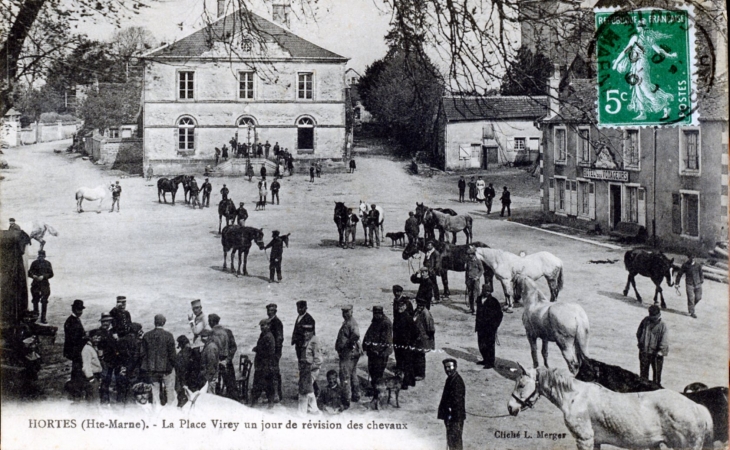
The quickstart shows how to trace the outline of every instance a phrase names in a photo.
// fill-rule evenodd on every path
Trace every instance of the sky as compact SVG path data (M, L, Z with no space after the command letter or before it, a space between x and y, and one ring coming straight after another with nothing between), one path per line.
M390 15L382 5L381 0L319 0L314 4L315 10L302 15L295 4L291 18L291 31L304 38L327 49L350 59L347 66L353 68L363 75L366 66L383 57L387 50L383 38L389 27ZM122 27L131 26L144 26L161 42L171 42L179 39L202 27L202 16L204 0L156 0L147 2L151 5L122 23ZM96 23L85 23L81 31L98 40L109 40L115 31L114 26L97 19ZM255 12L266 18L272 17L262 0L253 0ZM217 7L215 1L207 0L206 8L214 14Z

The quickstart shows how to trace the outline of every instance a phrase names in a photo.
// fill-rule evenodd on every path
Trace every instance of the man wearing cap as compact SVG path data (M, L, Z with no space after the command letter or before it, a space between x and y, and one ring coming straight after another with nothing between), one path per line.
M678 287L681 280L682 276L686 274L686 292L687 296L688 312L691 317L696 318L695 310L695 306L702 298L702 285L704 281L702 266L702 264L695 261L693 255L687 254L688 258L677 273L675 280L675 285Z
M37 259L31 263L27 276L33 279L30 287L30 291L32 296L33 310L38 313L38 304L41 303L41 312L40 317L41 323L47 323L46 317L48 300L50 295L50 285L48 280L54 276L51 263L45 259L46 254L44 250L39 250Z
M399 313L399 305L402 301L406 306L406 312L412 316L413 316L414 310L412 303L409 297L403 294L403 287L399 285L392 285L392 291L394 296L393 303L393 319L394 323Z
M116 306L108 313L112 318L112 324L111 329L113 334L116 334L120 338L124 337L130 330L131 322L131 314L126 309L126 303L127 301L125 296L117 296L116 301Z
M477 299L476 309L475 332L477 333L478 347L483 360L477 362L477 364L483 365L485 369L491 369L495 367L495 347L498 329L503 319L503 312L499 301L492 294L493 290L492 285L485 283L482 287L482 291L481 296Z
M318 376L322 361L322 357L318 338L314 333L314 325L302 325L305 342L302 352L302 356L299 361L298 409L300 414L305 414L308 412L315 414L319 413L316 400L319 390L317 383Z
M423 299L417 299L417 306L414 316L414 321L417 333L415 341L412 364L415 378L416 381L424 379L426 374L426 353L435 350L435 327L434 322L429 310L426 307L426 301Z
M276 271L278 282L281 282L282 278L281 271L281 266L284 242L279 236L280 234L278 230L272 230L272 240L265 246L264 250L271 249L271 252L269 257L270 261L269 270L270 273L269 282L274 282L274 275Z
M411 245L417 240L420 233L420 227L418 221L413 211L409 211L409 218L406 220L404 230L408 239L408 245Z
M283 325L277 314L278 306L272 303L266 306L267 314L269 322L269 329L274 338L275 346L275 358L274 375L276 378L276 393L275 402L277 402L283 398L282 391L282 383L279 364L281 358L284 339Z
M393 350L393 329L391 321L384 315L382 306L372 306L373 318L369 327L364 337L362 346L363 350L368 356L368 370L371 380L371 385L376 392L374 395L377 397L377 391L375 388L378 382L382 377L386 367L389 356Z
M14 218L10 218L9 221L9 226L8 230L21 231L23 231L19 225L17 224L15 219Z
M222 377L226 392L226 396L234 400L238 400L237 386L233 364L233 359L237 351L237 347L234 336L230 329L225 328L219 324L221 318L216 314L209 314L208 320L212 333L212 338L218 347L222 373Z
M276 344L274 336L270 329L270 319L262 319L259 324L261 332L256 345L252 350L256 353L253 364L254 368L254 376L251 394L251 407L255 406L262 392L265 392L270 408L275 403L276 389L276 376L278 373L278 360L276 356Z
M407 390L409 386L415 386L415 377L413 363L413 347L417 338L417 332L412 313L407 312L406 305L409 301L405 300L401 300L397 302L398 315L394 317L393 324L393 342L394 354L396 362L396 368L403 371L404 376L402 386L402 390Z
M117 403L126 403L128 394L129 387L139 381L139 372L141 345L143 333L141 324L137 323L131 323L127 334L119 339L117 345L119 354L120 368L117 380Z
M202 192L202 205L208 207L209 207L210 199L210 195L212 191L212 185L209 181L209 178L205 178L205 180L203 184L202 184L200 188Z
M223 184L223 186L220 192L222 197L222 200L227 200L228 198L229 190L226 186L226 184Z
M357 226L359 219L354 213L352 208L348 208L345 220L345 238L342 247L347 248L354 249L355 247L356 236ZM367 239L367 234L364 238Z
M640 370L640 376L648 380L650 366L652 369L653 375L652 380L661 385L661 376L664 358L668 353L669 346L667 325L661 319L661 311L658 305L651 305L649 308L649 315L643 319L638 328L636 335L638 341Z
M141 367L142 377L153 386L153 397L155 403L177 405L175 389L175 373L174 369L176 360L174 336L163 328L167 320L161 313L154 316L154 329L144 334L142 341L141 354ZM165 395L166 402L162 401L161 395Z
M426 245L426 251L423 265L428 269L428 276L432 288L434 303L439 303L440 299L439 288L438 289L437 276L441 276L442 267L441 256L439 252L435 250L433 241L429 240Z
M110 399L109 390L113 379L116 375L117 386L119 383L119 373L121 368L117 341L112 332L112 316L102 312L100 320L101 325L97 331L100 337L97 347L98 355L102 363L102 371L100 387L100 399L102 404L106 404L110 403Z
M380 235L379 237L380 213L376 208L376 204L372 203L370 211L368 220L370 224L369 229L369 238L371 247L380 248Z
M193 334L193 341L192 348L197 349L202 348L203 344L199 337L200 333L205 329L210 329L202 310L201 299L196 299L191 302L192 313L188 314L188 319L191 330Z
M438 410L438 419L443 420L446 428L447 438L447 446L448 450L461 450L463 447L462 440L463 426L465 418L465 386L463 380L457 372L457 360L450 358L443 360L444 369L446 373L447 377Z
M281 185L277 179L275 178L270 187L272 198L271 202L273 205L275 200L278 206L279 204L279 191L281 187ZM277 165L277 169L278 171L278 167Z
M203 329L200 334L200 337L204 345L201 355L201 380L208 385L207 390L208 393L216 394L216 387L219 375L220 363L220 351L212 335L212 331L208 329Z
M74 300L72 307L72 313L65 322L64 327L64 343L63 356L72 361L70 386L72 395L77 396L79 392L78 391L84 380L82 369L82 362L81 353L85 343L85 331L80 319L85 307L82 300Z
M245 223L249 216L247 211L244 206L244 202L240 202L239 207L236 211L236 218L238 225L246 226L245 225Z
M200 367L193 364L193 355L196 353L191 349L189 340L187 336L181 335L177 339L177 347L179 350L176 356L175 371L176 375L175 384L175 389L177 394L178 402L177 406L182 407L189 400L185 392L184 385L193 391L197 390L198 386L197 379L200 373Z
M466 251L467 257L465 275L465 282L467 290L468 301L471 313L475 314L475 304L478 300L481 290L481 278L484 273L483 263L476 257L476 249L470 245Z
M81 350L82 368L83 379L81 393L82 391L88 404L99 404L100 385L99 382L102 372L102 365L97 351L97 347L101 337L99 328L90 331L88 338L85 339L85 344Z
M306 343L305 335L304 331L306 326L310 326L314 334L316 334L316 328L315 321L311 315L307 311L307 302L303 300L295 302L298 314L294 327L290 344L295 346L296 355L298 360L300 360L302 356L302 351Z
M342 306L342 316L344 320L339 330L335 345L335 349L339 355L340 378L345 397L347 401L346 407L349 407L349 401L358 402L360 397L359 390L359 380L357 376L357 365L361 354L359 325L353 316L353 309L352 305Z
M119 212L120 197L122 190L118 180L115 185L112 185L112 203L111 208L109 212L113 212L114 210L114 205L118 206L117 207L117 212Z
M422 267L418 271L411 276L410 281L415 284L419 285L416 296L416 301L421 300L425 301L425 308L430 311L431 302L433 295L433 287L431 286L431 282L428 276L428 268Z

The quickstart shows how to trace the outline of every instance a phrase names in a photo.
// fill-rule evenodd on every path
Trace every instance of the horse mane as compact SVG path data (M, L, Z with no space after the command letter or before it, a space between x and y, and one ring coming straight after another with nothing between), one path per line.
M538 302L547 302L548 299L537 286L534 280L522 274L521 270L520 272L513 272L512 279L515 284L520 284L521 286L522 292L521 296L523 299L535 292L537 297Z
M574 391L574 376L568 371L564 369L554 368L550 369L542 367L537 369L537 380L539 392L548 397L553 401L562 404L564 399L564 395Z

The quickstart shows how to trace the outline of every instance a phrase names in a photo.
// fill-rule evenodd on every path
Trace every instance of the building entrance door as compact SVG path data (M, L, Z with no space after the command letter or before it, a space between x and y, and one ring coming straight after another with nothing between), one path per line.
M622 214L621 190L621 186L612 184L609 185L610 215L610 221L611 229L614 229L621 220Z
M497 147L491 146L482 146L482 153L483 151L481 169L488 169L490 164L497 164L498 161L497 156Z

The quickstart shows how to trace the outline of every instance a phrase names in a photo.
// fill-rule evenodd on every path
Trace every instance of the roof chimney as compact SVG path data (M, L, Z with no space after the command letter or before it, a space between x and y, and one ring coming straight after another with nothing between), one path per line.
M560 65L555 64L553 73L549 80L548 103L549 107L548 116L552 117L558 114L560 105L559 96L559 87L561 78L560 73Z
M284 27L289 28L290 24L290 20L289 20L291 9L291 0L273 0L272 7L272 18L273 22Z
M217 17L220 18L225 15L226 5L226 0L217 0Z

